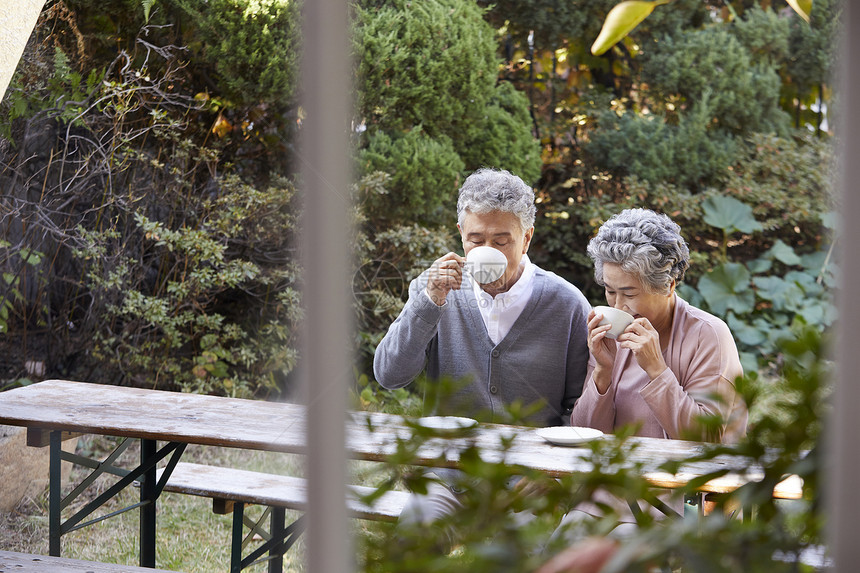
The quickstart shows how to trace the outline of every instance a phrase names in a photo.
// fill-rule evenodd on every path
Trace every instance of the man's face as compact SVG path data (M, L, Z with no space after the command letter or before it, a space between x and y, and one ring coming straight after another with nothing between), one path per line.
M502 252L507 260L507 267L502 277L496 281L483 287L501 290L505 290L519 277L519 266L523 255L527 252L534 229L522 230L518 216L511 213L495 211L483 214L466 212L462 226L458 224L466 256L472 248L479 246L489 246Z

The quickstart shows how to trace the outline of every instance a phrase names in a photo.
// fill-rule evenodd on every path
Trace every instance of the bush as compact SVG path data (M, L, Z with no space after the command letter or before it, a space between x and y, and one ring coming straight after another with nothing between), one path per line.
M259 188L229 164L223 138L209 133L207 102L178 91L177 48L146 45L144 58L152 67L142 70L135 67L136 54L121 53L100 82L89 82L89 91L71 106L65 89L82 87L79 76L53 61L58 80L49 85L31 84L26 91L28 113L12 122L11 143L1 147L8 170L4 175L3 254L0 264L13 280L3 280L1 299L14 301L11 309L5 305L8 353L47 362L47 376L71 376L95 381L255 397L282 390L297 359L294 334L299 312L297 269L289 254L297 217L292 183L271 173ZM35 54L18 77L27 79L28 67L44 61ZM29 175L31 168L43 173L37 185Z
M364 205L367 213L373 215L374 227L380 229L400 221L414 220L421 223L430 224L453 220L453 215L449 208L450 198L456 195L464 165L462 159L454 150L450 138L444 135L434 138L429 137L419 126L400 136L395 133L393 138L381 130L368 136L368 147L359 152L358 159L361 171L365 173L382 172L389 175L384 192L369 195Z
M540 169L539 146L530 135L527 101L505 85L496 86L498 68L493 31L482 18L482 10L474 3L461 0L435 0L419 3L399 0L379 6L368 2L358 10L355 27L355 45L357 66L358 123L363 127L358 138L358 147L375 160L359 162L361 176L381 170L392 176L387 187L394 205L412 203L420 210L403 213L406 219L437 222L441 220L435 211L454 202L459 179L452 180L450 170L459 166L459 178L482 166L506 168L530 181L536 180ZM412 184L428 176L421 172L429 165L445 165L444 183L455 184L431 187ZM443 180L437 175L425 180L433 185ZM368 212L368 220L373 222L380 212ZM431 153L441 154L439 158L429 157ZM390 148L393 157L386 157Z
M660 42L647 46L643 55L641 80L647 84L649 99L659 106L661 102L675 102L675 106L691 112L707 98L714 127L736 135L753 132L786 134L789 124L789 117L779 106L780 78L770 60L763 54L753 54L742 45L738 39L720 26L711 26L662 38ZM779 38L782 33L778 30L773 33Z
M730 135L711 129L713 113L709 96L705 95L693 111L678 119L676 125L667 124L662 118L653 116L640 116L630 113L618 115L612 110L596 113L596 129L584 149L593 159L594 163L620 176L633 175L645 181L656 183L663 182L694 189L715 181L737 157L737 144Z
M528 184L533 184L540 178L540 150L531 132L531 119L528 112L528 101L524 94L518 91L508 81L498 84L482 118L469 127L464 135L465 148L461 155L466 166L471 170L478 167L494 167L501 166L519 176Z
M183 35L193 40L189 45L196 67L212 69L211 79L219 86L220 95L239 106L249 106L264 102L283 105L292 104L296 92L301 40L300 2L295 0L169 0L164 9L168 11L174 10L185 15Z
M376 129L387 131L407 131L419 124L431 138L443 133L454 139L476 118L481 116L491 97L496 80L496 62L493 30L482 20L480 9L473 3L460 0L434 0L420 3L397 0L380 7L358 9L355 38L357 54L358 76L357 88L359 113L371 133ZM462 147L455 144L457 150L462 152Z

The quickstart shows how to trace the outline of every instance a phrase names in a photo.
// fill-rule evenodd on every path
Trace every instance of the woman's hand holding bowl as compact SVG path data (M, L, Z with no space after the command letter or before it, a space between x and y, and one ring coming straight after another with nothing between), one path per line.
M613 327L612 323L604 322L604 316L600 311L600 307L596 307L589 313L587 326L588 332L587 338L589 351L596 362L593 378L598 390L602 395L608 388L617 350L616 342L608 334Z
M651 380L659 376L667 367L662 352L659 334L647 318L641 317L634 320L617 339L622 348L629 348L634 355L639 365L648 375Z

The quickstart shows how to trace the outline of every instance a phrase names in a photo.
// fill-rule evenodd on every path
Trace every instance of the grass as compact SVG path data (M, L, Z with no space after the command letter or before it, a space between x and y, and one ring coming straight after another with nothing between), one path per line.
M156 564L158 568L194 573L225 572L229 569L232 515L217 515L212 512L211 499L165 492L158 501L157 522ZM139 558L139 511L133 510L66 534L62 539L62 556L118 564L137 565ZM0 515L0 549L48 555L48 506L46 492L37 499L23 500L12 514ZM182 460L288 475L303 475L303 456L226 448L189 446L183 456ZM102 460L118 441L103 437L85 436L80 439L77 451ZM115 476L101 476L71 507L64 511L64 518L87 503L117 480ZM304 569L304 535L284 557L284 572L302 573ZM102 515L137 502L137 488L128 488L95 514ZM354 483L373 484L379 464L353 462ZM119 465L132 468L140 457L136 442L120 458ZM369 534L379 535L387 525L356 522L356 535ZM75 466L69 482L75 485L88 471ZM256 519L263 513L264 508L253 506L246 509L246 514ZM266 572L266 562L244 569L250 573ZM244 550L246 554L264 541L259 538ZM287 524L297 518L300 513L287 511Z

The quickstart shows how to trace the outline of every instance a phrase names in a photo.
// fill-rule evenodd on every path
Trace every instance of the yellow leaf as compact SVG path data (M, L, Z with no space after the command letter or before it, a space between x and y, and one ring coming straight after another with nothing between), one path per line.
M219 137L223 137L229 133L232 129L232 126L229 121L219 114L217 119L211 130L215 135Z
M613 7L607 15L602 28L591 48L591 53L599 57L628 34L651 13L656 6L668 3L669 0L656 0L652 1L636 0L628 0L620 3Z
M789 5L808 23L810 22L810 17L813 1L814 0L786 0Z

